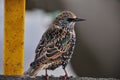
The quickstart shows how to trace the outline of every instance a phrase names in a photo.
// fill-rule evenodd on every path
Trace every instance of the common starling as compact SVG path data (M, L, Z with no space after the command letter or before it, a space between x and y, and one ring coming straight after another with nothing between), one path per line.
M76 15L70 11L64 11L60 13L53 22L47 30L43 35L37 46L36 50L35 51L36 56L35 57L34 61L30 64L30 67L26 72L25 71L23 76L25 77L27 76L33 78L37 76L35 75L39 74L37 73L44 69L46 70L46 77L47 75L47 70L53 70L59 67L59 66L63 66L62 67L65 73L65 77L67 77L68 76L66 71L65 68L70 60L72 56L75 44L76 38L75 32L74 29L75 22L80 21L84 21L84 19L76 18Z

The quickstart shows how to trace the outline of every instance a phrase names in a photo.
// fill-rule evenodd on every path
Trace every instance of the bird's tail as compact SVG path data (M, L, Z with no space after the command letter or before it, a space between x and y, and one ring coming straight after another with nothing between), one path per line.
M31 78L35 78L39 71L40 72L44 67L44 65L41 65L41 66L34 68L30 67L27 71L25 71L21 78L25 79L29 77Z

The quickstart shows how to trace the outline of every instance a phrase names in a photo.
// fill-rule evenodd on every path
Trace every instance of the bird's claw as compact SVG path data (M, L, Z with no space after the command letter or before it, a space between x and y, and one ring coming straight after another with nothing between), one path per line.
M69 76L64 75L66 76L60 76L59 78L63 80L68 80L74 76L67 77Z
M46 76L42 75L43 80L49 80L49 76Z

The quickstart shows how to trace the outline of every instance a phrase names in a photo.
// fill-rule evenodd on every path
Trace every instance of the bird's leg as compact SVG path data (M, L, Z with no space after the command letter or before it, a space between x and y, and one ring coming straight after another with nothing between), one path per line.
M65 68L63 68L65 75L64 76L60 76L60 79L64 80L62 79L67 80L68 78L68 74Z
M46 80L50 80L49 79L48 73L46 68L45 70L45 74L44 78L46 78Z
M45 70L45 76L47 77L48 76L48 72L46 68Z
M65 74L64 77L68 77L68 73L67 73L66 69L63 69Z
M68 74L65 68L63 68L65 74L64 77L65 80L68 78Z

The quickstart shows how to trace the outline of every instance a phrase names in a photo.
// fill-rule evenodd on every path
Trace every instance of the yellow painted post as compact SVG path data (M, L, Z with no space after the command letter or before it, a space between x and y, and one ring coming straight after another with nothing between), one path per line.
M23 74L24 66L24 26L25 10L25 0L5 0L5 7L4 12L5 10L4 17L4 75L19 75Z

